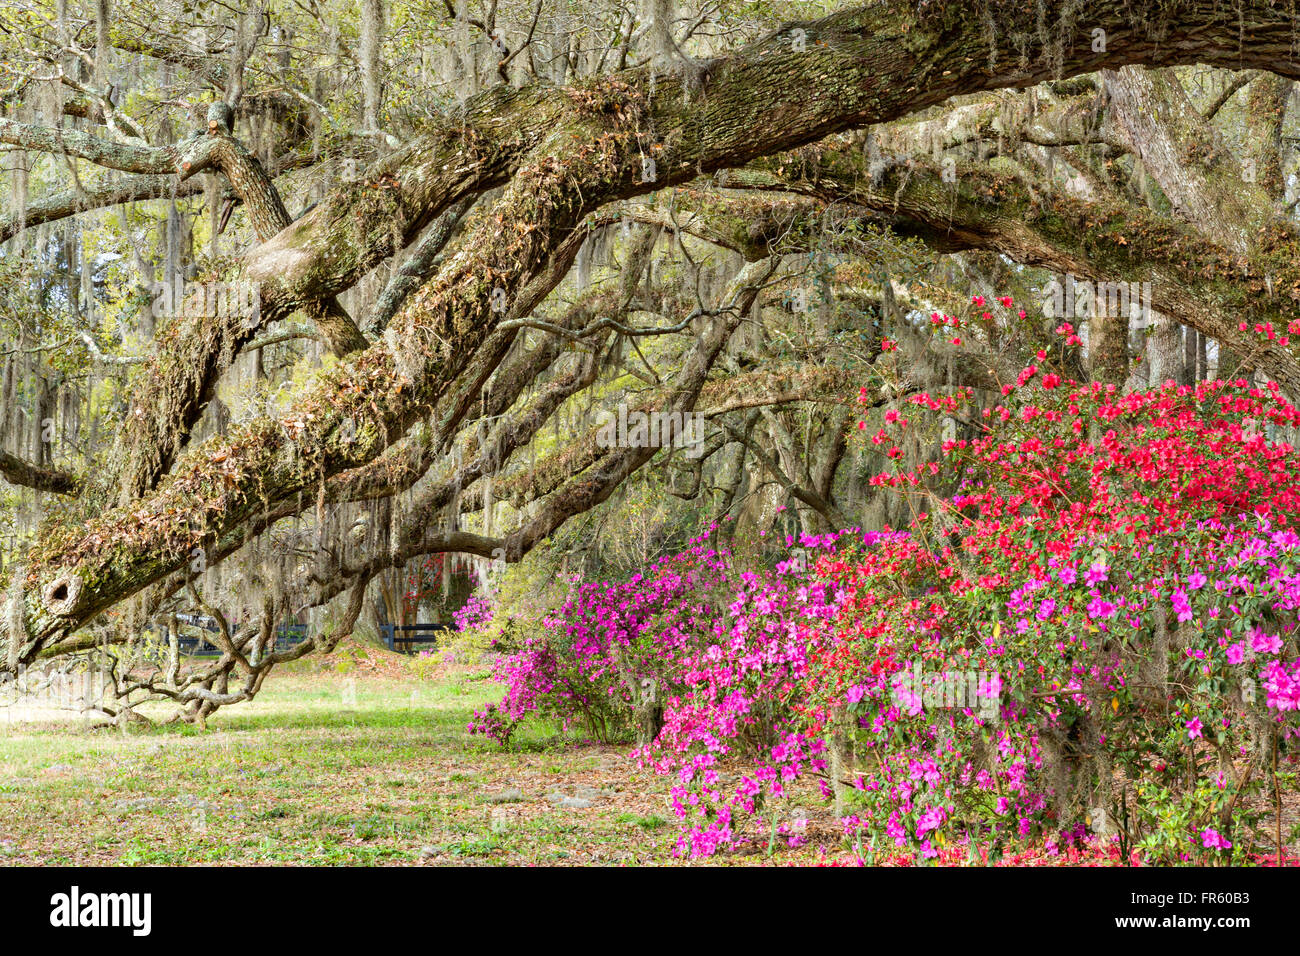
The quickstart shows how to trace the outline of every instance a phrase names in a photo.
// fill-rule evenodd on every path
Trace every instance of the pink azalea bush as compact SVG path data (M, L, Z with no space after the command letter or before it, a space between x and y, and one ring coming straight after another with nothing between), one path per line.
M736 628L725 643L727 653L742 651L751 639L793 638L791 615L826 616L825 585L810 582L802 552L771 569L737 570L730 554L709 547L706 539L700 539L687 551L665 558L623 582L575 582L570 598L546 620L544 634L526 638L518 652L500 656L493 674L507 689L501 702L475 714L469 729L505 743L523 718L534 713L557 720L564 726L579 724L607 741L629 730L637 703L666 707L673 734L692 733L676 708L710 672L708 662L722 652L720 641ZM775 732L776 719L755 717L739 728L747 752L760 751ZM830 542L808 538L804 549L823 547Z
M493 605L490 599L480 594L472 594L461 608L453 612L453 626L458 633L487 627L492 622L494 612Z

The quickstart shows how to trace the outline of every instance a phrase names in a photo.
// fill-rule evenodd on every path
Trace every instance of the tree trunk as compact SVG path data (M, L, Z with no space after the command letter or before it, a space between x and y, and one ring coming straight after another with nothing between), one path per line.
M1112 315L1102 311L1094 315L1090 321L1091 374L1094 381L1118 385L1122 384L1128 376L1128 344L1129 336L1128 317L1124 315Z

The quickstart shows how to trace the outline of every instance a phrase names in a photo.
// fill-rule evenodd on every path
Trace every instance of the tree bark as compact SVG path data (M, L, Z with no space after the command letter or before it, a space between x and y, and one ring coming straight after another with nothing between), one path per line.
M223 355L236 354L257 330L215 321L192 340L164 340L157 367L170 371L172 420L159 415L152 433L158 444L141 458L164 481L137 501L94 517L83 527L53 527L33 551L25 574L14 576L5 627L11 662L28 660L103 609L182 568L193 548L236 538L270 503L288 500L374 458L434 408L502 320L524 316L552 286L552 256L599 207L812 142L847 129L894 119L961 94L1017 86L1134 63L1161 65L1199 61L1239 68L1258 65L1295 78L1293 17L1265 0L1248 0L1230 10L1211 0L1172 2L1148 23L1136 23L1123 0L1045 3L1042 11L964 1L914 9L910 4L878 4L781 29L738 53L703 64L699 85L655 83L649 69L629 71L585 88L497 87L471 100L462 112L379 164L360 186L343 186L249 254L243 278L261 286L265 323L338 294L414 237L429 222L460 200L504 184L503 197L468 233L464 247L390 324L390 337L322 374L283 419L258 419L173 461L219 378ZM508 556L521 554L575 512L607 497L618 482L654 455L642 449L609 456L556 491L543 511L505 539ZM0 140L52 152L73 152L106 166L144 173L168 169L173 153L114 144L74 131L36 130L4 120ZM682 373L689 382L674 407L694 398L712 359L702 353ZM1108 31L1107 53L1096 53L1079 37L1080 21ZM1014 60L998 49L997 37L1024 37L1024 48ZM721 320L703 338L720 347L729 331ZM1179 306L1172 278L1163 280L1162 295ZM484 545L463 535L456 540L472 551Z

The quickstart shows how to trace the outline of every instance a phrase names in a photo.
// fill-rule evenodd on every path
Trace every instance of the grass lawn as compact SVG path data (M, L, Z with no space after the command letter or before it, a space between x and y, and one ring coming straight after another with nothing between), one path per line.
M464 730L472 710L500 696L485 667L443 667L423 678L411 660L368 648L330 662L303 662L275 673L255 702L225 708L212 717L205 732L186 726L95 730L81 719L15 723L0 712L0 864L133 865L166 864L282 864L349 865L672 863L677 830L668 801L669 779L635 769L628 745L606 746L565 737L544 726L527 728L508 752ZM719 858L718 863L761 862L762 855ZM779 856L817 858L808 846ZM825 833L835 844L833 822L826 816ZM821 802L809 799L810 818Z
M220 710L203 731L190 726L95 728L81 718L48 714L43 720L0 707L0 865L302 864L311 865L372 865L685 864L672 855L679 831L668 798L671 779L636 769L629 744L605 745L576 739L542 723L523 727L507 750L465 731L472 710L501 697L485 666L434 664L355 645L331 658L297 662L279 669L255 701ZM780 811L782 822L805 816L807 841L792 849L780 838L692 863L696 865L847 862L857 860L812 780L800 781ZM1032 852L1016 861L1022 865L1057 865L1080 861ZM952 846L941 862L961 866L965 856ZM1287 795L1287 826L1295 823L1295 795Z

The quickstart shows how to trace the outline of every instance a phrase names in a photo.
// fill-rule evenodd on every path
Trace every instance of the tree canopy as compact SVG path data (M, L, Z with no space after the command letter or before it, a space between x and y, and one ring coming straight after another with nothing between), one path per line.
M489 575L545 550L553 567L619 561L619 549L663 550L726 515L728 539L904 522L906 506L871 481L885 466L846 440L917 393L1000 392L1064 320L1080 326L1056 355L1077 380L1124 385L1261 375L1295 398L1300 386L1300 242L1295 215L1299 20L1289 1L963 0L855 4L658 0L382 0L229 4L64 0L7 5L0 17L1 142L12 201L1 218L0 403L0 670L52 660L109 666L121 690L171 699L187 720L254 695L275 664L332 646L377 607L392 618L415 580L465 567ZM186 615L212 620L220 657L182 672L175 649ZM974 294L1026 303L954 334L931 331ZM123 664L148 629L171 640L152 667ZM310 614L317 626L293 648L276 649L276 628ZM934 459L939 438L901 447L911 465Z

